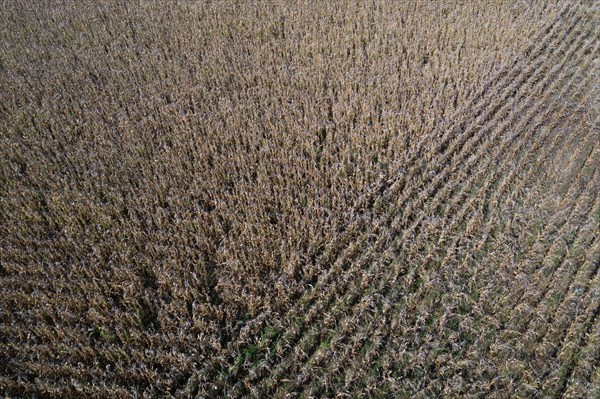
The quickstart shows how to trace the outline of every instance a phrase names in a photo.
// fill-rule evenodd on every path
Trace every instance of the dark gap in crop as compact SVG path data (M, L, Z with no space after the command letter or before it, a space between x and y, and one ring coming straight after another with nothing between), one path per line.
M141 311L140 317L143 328L148 331L155 332L160 331L160 323L158 319L158 312L155 304L150 302L143 298L140 302Z
M172 380L172 384L168 391L172 396L176 395L177 391L184 388L187 383L192 376L192 372L188 371L175 371Z
M142 283L145 289L159 289L158 285L156 275L152 270L148 269L144 269L141 276L142 280Z
M0 262L0 277L8 277L10 273L7 270L4 266L2 262Z

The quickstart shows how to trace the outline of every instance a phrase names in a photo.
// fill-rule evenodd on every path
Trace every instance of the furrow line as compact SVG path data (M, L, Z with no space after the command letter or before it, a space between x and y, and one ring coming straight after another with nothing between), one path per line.
M395 194L395 191L403 189L401 187L396 187L396 190L379 189L374 191L380 194L379 198L386 198ZM326 273L319 277L316 287L321 285L331 278L335 277L335 273L330 269ZM564 45L565 41L564 39L568 36L582 17L579 16L569 27L569 28L563 37L561 37L560 42ZM459 130L464 127L464 121L463 124L456 123L454 126L445 131L445 135L450 134L447 132L452 132L456 134L458 129ZM419 157L412 157L405 163L409 164L413 164L417 162ZM540 46L542 50L549 48L549 44L545 42ZM504 90L506 86L501 89L505 91L505 97L508 97L513 90ZM540 50L533 59L538 59L544 54ZM309 294L304 294L301 301L305 301ZM521 71L519 77L526 75L526 71ZM371 224L382 225L381 221L376 221ZM510 87L513 88L519 84L515 83ZM366 237L369 234L363 234L362 237ZM398 181L394 183L398 186L399 182ZM353 212L351 216L357 216ZM529 71L534 70L532 66ZM516 78L509 82L514 82ZM499 97L496 94L495 97ZM439 152L439 149L435 150ZM467 133L465 132L463 136Z
M456 362L457 361L458 361L463 357L459 356L452 356L451 359ZM512 347L519 347L522 343L522 341L519 342L514 344L513 343ZM480 289L476 287L474 288L471 287L470 290L473 291L473 288L476 292ZM475 273L479 273L481 271L477 271L476 269ZM538 181L542 182L543 180L541 179ZM469 250L466 251L469 252ZM457 289L456 287L455 289ZM535 312L534 313L535 315ZM486 350L487 352L487 349Z
M575 233L577 236L571 249L567 246L561 267L545 279L541 290L545 292L541 298L536 298L534 308L524 320L515 320L523 323L511 328L522 333L528 332L532 333L523 338L520 344L526 347L534 344L548 335L552 329L556 316L569 314L561 311L571 298L565 294L572 292L573 285L577 284L580 290L582 286L578 282L583 281L578 277L582 275L589 280L591 272L583 267L575 268L579 264L586 264L577 259L585 256L594 239L594 233L591 229L581 232L581 227L585 222L581 220ZM579 211L582 215L596 215L600 210L600 196L594 205L584 205L578 204L578 207L587 207L587 210ZM556 303L557 297L560 302Z
M396 351L395 346L392 348L386 348L386 353L383 358L379 363L387 363L396 361L392 358L394 357L390 358L390 353L394 353ZM455 361L459 361L464 356L464 352L462 351L455 355L454 354L448 358L447 358L446 362L450 360ZM426 384L420 388L421 392L429 387L429 384ZM468 342L461 341L462 346L464 349L464 345L468 345ZM405 310L404 314L410 314L410 310ZM444 363L435 366L438 367L444 367ZM415 326L418 329L422 327ZM403 333L407 333L408 329ZM490 356L489 353L485 356ZM434 381L430 381L431 384ZM398 324L398 322L395 323ZM415 301L418 302L420 301Z
M551 228L551 223L546 223L540 230L539 234L538 235L534 241L535 242L539 241L544 235L544 233L547 229ZM568 192L572 191L568 188L573 184L575 180L569 178L568 183L568 187L566 187L566 191ZM574 160L570 163L574 166L570 166L570 170L571 169L575 168L575 160ZM523 235L519 237L519 241L523 241L525 237L524 235ZM520 269L515 271L516 275L522 271ZM582 170L583 166L578 170ZM542 256L541 252L539 255ZM567 200L563 200L563 202L565 201ZM584 164L584 162L581 163Z
M414 226L413 225L413 227L414 227Z
M598 270L597 258L588 259L588 256L597 256L597 251L592 250L594 246L590 245L587 249L582 267L579 267L574 279L570 283L565 291L571 294L567 296L563 291L561 295L561 302L557 305L554 313L549 315L546 324L550 327L540 330L544 333L532 344L537 344L538 348L541 344L542 339L546 345L551 342L548 336L554 334L561 336L560 331L567 331L565 324L569 324L571 315L568 309L575 299L587 295L589 291L595 288L590 285L590 281L594 279ZM600 213L600 195L596 197L594 205L588 210L587 215L593 215L594 217ZM589 235L593 236L588 240L599 239L594 235L598 230L596 225L596 229ZM557 351L551 351L550 358L555 355ZM528 324L527 330L532 330ZM569 289L574 286L577 286L572 290ZM600 173L596 175L600 178Z
M434 132L443 131L444 146L449 142L449 135L465 129L465 123L461 117L475 110L475 117L481 115L489 106L489 102L486 96L497 98L497 92L502 90L517 78L513 74L518 70L519 60L515 60L512 67L498 72L485 86L483 90L473 97L461 111L456 111L451 120L459 120L463 122L453 124L446 129L442 127L433 130L420 140L416 147L418 152L407 157L403 162L406 166L413 164L422 157L425 148L431 148L431 140L436 140L437 136ZM546 27L540 37L533 40L531 45L525 50L525 54L535 51L530 60L537 60L549 47L550 42L559 31L559 29L565 21L578 15L577 8L573 9L573 4L568 2ZM373 187L365 197L361 198L347 215L347 219L356 218L356 210L370 208L374 201L374 197L385 194L400 182L391 180L393 182L380 182ZM573 28L582 17L578 16L571 24L564 37L568 35L569 29ZM521 70L519 76L525 72ZM438 153L440 148L435 148ZM496 87L500 87L499 91Z
M479 191L483 190L484 193L487 189L488 185L489 182L486 182L485 186ZM538 144L533 147L538 148L539 148L543 142L543 140L540 140ZM502 184L503 187L510 182L510 179L508 180L505 179L503 185ZM541 125L542 121L540 121L537 126L532 130L535 130ZM496 175L498 175L502 176L502 171L498 171ZM469 209L471 207L469 206L463 208L463 214L465 209ZM420 241L423 239L419 238L415 241ZM513 157L511 156L507 158L513 159ZM458 220L462 220L462 216L461 218L458 218ZM455 223L457 219L455 219L453 223ZM361 334L364 335L370 335L368 334ZM380 291L376 290L374 291L378 292ZM445 231L448 229L444 229ZM357 364L356 362L353 364ZM514 175L514 172L513 174L510 175ZM478 197L479 199L479 196L475 196ZM525 158L527 158L526 155ZM514 152L517 150L513 151ZM385 283L384 286L386 285Z
M595 325L591 330L589 334L589 342L587 347L581 350L581 354L576 357L576 363L573 369L571 378L568 380L565 392L563 398L574 399L592 397L599 392L600 386L598 382L600 375L600 319L597 319ZM594 372L596 375L595 388L594 385ZM600 258L600 254L596 255Z
M569 225L571 218L576 216L574 206L577 202L583 193L582 188L577 186L581 179L572 179L573 184L570 185L569 192L575 192L575 198L571 199L567 205L562 205L569 208L568 215L566 215L559 221L548 224L544 229L544 232L554 227L560 231L552 234L556 237L561 237L564 233L565 228ZM547 247L540 262L540 265L547 265L551 254L552 249L555 245L558 238L556 238L551 246ZM527 292L524 288L521 291L514 300L510 300L511 308L516 304L520 304ZM594 160L594 152L592 151L586 157L579 170L578 176L588 163ZM499 308L490 316L496 318L498 314L502 313L503 308ZM506 322L500 330L499 333L510 329L510 326ZM538 275L541 271L539 267L531 267L537 271L534 276L530 276L531 279ZM592 164L597 165L598 161L597 161ZM569 198L572 195L566 194ZM516 271L515 273L520 273L520 271ZM542 269L547 270L543 266Z
M330 279L333 274L334 273L328 273L326 277L321 280L320 279L321 284L329 279ZM216 365L213 361L213 364L209 366L209 368L216 367ZM217 358L217 365L219 361ZM552 47L550 46L544 46L547 47ZM315 292L317 292L316 291L312 291ZM333 269L335 269L334 267ZM316 288L314 289L316 290ZM300 302L302 302L301 300ZM308 297L308 294L307 295ZM234 351L235 353L235 350Z
M477 159L477 157L473 157L472 159ZM492 142L491 140L490 142ZM458 201L457 200L457 202L458 202ZM464 215L464 212L463 213Z
M562 366L552 372L548 379L549 384L544 387L543 391L546 397L562 397L566 390L568 382L571 378L582 349L586 348L588 342L591 338L591 330L598 321L600 313L600 273L596 273L595 277L590 284L590 292L587 294L590 299L590 304L584 311L584 313L573 322L563 339L557 351L558 354L557 359ZM600 263L600 258L596 258L595 263Z

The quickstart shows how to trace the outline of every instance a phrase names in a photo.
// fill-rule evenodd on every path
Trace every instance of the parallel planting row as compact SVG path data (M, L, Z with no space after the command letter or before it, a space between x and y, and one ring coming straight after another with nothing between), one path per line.
M7 397L479 397L593 397L600 392L600 279L600 58L599 7L587 1L449 3L366 1L300 1L143 3L134 5L111 2L35 6L14 2L0 9L0 368L0 396Z
M231 346L232 362L217 372L222 391L228 395L283 396L291 391L310 396L332 395L348 388L348 395L418 392L425 397L444 394L480 394L517 387L522 395L544 394L555 397L564 394L576 364L563 365L552 360L562 349L540 356L535 342L524 346L522 336L540 335L551 327L552 317L545 315L547 301L557 301L553 309L566 305L561 299L573 291L587 301L590 330L596 321L598 304L594 283L597 274L598 188L598 138L597 120L578 125L579 118L593 118L598 109L596 93L598 38L595 28L598 16L595 9L565 9L544 33L524 70L514 67L490 84L492 95L464 122L457 123L461 135L431 164L436 174L422 173L431 186L403 185L402 177L377 197L378 202L395 196L397 203L378 215L361 238L365 249L356 251L354 242L338 257L329 274L323 275L281 322L264 321L263 330L249 346ZM523 233L535 236L524 243L509 236L517 229L505 221L531 211L539 201L550 195L565 195L561 205L570 211L551 243L540 242L545 214L536 214L518 222ZM515 349L515 345L536 361L532 364L519 364L522 380L516 382L503 355L494 353L497 347ZM549 318L548 326L519 328L517 337L506 338L504 322L506 317L528 326L536 315ZM572 186L550 185L546 169L552 160L572 156L573 160L554 172ZM532 262L539 262L538 269L553 261L567 268L544 270L542 279L530 269L527 275L521 274L522 286L513 285L511 279ZM461 375L455 386L447 387L445 375L440 380L427 381L441 369L447 376ZM566 370L560 381L544 381L556 367ZM206 392L220 389L210 378L211 367L202 373L207 379ZM565 247L578 249L581 257L565 259ZM540 261L531 258L538 245L546 252ZM485 309L488 302L508 305L499 311ZM529 315L510 315L514 309L530 308ZM531 375L542 363L548 372ZM473 383L484 377L488 386L484 388ZM511 292L512 301L505 298L499 288ZM591 378L582 392L592 393ZM586 366L593 371L594 359L589 356ZM557 248L568 232L570 240ZM420 176L414 169L407 176ZM566 317L561 324L574 322ZM577 331L585 337L588 331Z

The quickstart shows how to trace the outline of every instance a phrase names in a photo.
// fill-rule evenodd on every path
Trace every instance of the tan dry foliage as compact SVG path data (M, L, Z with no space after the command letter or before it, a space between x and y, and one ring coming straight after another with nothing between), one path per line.
M239 331L237 322L264 314L281 315L314 278L332 265L321 260L325 249L343 233L352 239L360 234L347 229L357 217L370 217L361 204L382 184L414 167L406 162L455 121L464 118L473 99L486 90L491 78L517 65L526 65L526 50L565 3L523 2L296 2L272 1L244 2L200 2L122 4L118 2L31 5L14 1L0 11L0 268L2 309L0 374L10 390L56 396L69 392L125 395L127 391L152 394L180 388L195 369L213 355L218 356ZM13 373L25 373L31 379L18 382ZM435 174L437 165L422 167Z

